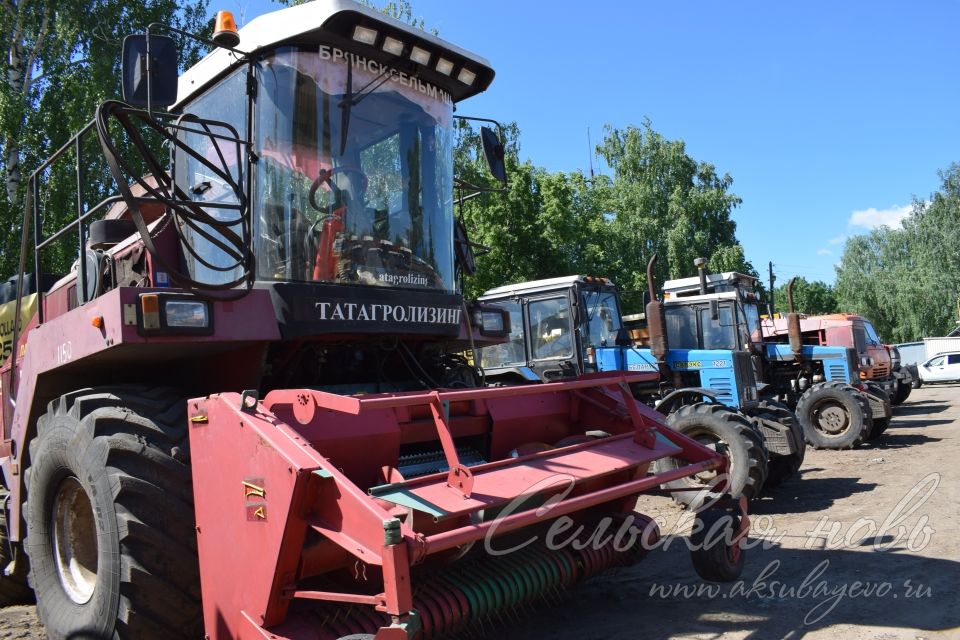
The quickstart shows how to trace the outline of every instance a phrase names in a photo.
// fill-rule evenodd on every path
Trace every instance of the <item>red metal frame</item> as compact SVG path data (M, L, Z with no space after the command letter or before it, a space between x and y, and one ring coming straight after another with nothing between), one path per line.
M630 374L529 386L344 397L310 390L274 391L254 407L241 407L241 394L229 393L190 401L190 434L205 622L209 638L280 637L289 629L288 610L292 599L364 605L388 615L397 625L409 620L414 608L412 568L434 556L492 535L500 535L629 498L668 481L727 466L725 458L669 429L654 412L629 396ZM611 436L515 458L504 457L468 468L473 492L450 471L378 485L389 480L368 472L396 464L397 445L429 419L451 469L464 468L454 444L459 432L481 420L492 435L515 424L510 411L546 406L539 428L555 434L561 409L568 430L605 429ZM347 565L375 575L373 592L363 593L363 581L351 589L314 589L298 585L315 573L328 575ZM530 495L551 501L547 511L529 505L495 520L474 520L467 516L503 506L508 499ZM667 455L683 459L687 464L666 473L649 474L651 462ZM338 440L350 438L357 429L370 447L339 448ZM562 494L560 484L536 483L551 474L560 474L571 490ZM400 494L422 502L424 511L390 501ZM383 626L376 638L398 637L399 626Z

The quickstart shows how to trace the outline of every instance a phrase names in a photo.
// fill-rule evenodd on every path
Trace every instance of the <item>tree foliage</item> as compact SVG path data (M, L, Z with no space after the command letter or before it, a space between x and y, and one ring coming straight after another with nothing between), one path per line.
M719 175L712 164L698 161L689 155L682 140L669 140L653 129L650 121L646 118L641 126L618 129L608 126L598 151L613 171L612 182L597 187L607 191L614 255L610 257L610 273L625 289L641 289L646 285L645 263L655 251L660 257L654 275L657 281L695 274L693 260L698 257L706 257L713 271L733 270L755 274L754 268L746 261L735 236L736 226L730 215L742 200L730 190L733 180L729 174Z
M794 280L793 295L796 312L814 315L836 313L840 311L840 307L834 287L821 281L809 281L802 277L798 277ZM775 307L778 312L785 313L789 310L787 291L787 284L785 283L775 289Z
M883 339L897 342L917 340L923 337L944 335L955 327L957 302L960 297L960 218L960 165L954 164L940 173L941 187L926 201L914 200L912 213L904 220L902 229L879 228L866 235L852 237L847 241L837 275L836 288L841 305L847 310L855 311L871 319Z
M34 0L30 2L0 0L0 33L8 52L6 73L0 86L0 174L5 186L4 197L0 199L0 225L9 230L0 241L0 274L9 275L15 271L18 256L25 180L38 165L93 117L95 107L104 99L120 97L119 61L123 38L130 33L142 32L149 23L157 21L196 33L206 27L206 0L178 3L172 0ZM44 219L46 233L63 225L76 211L76 202L63 194L74 189L75 177L70 162L46 178L51 192L43 194L48 215ZM198 44L181 41L181 60L188 62L197 58ZM70 253L63 253L56 268L69 266ZM91 166L88 173L90 181L98 179L96 168Z
M510 186L506 194L487 194L465 205L463 214L475 241L489 247L491 252L477 260L481 272L468 285L472 294L505 283L579 273L610 277L626 291L646 289L646 263L654 252L660 254L655 276L658 287L665 279L695 274L694 257L706 256L713 271L740 271L756 275L735 237L735 224L729 215L741 199L729 191L732 181L729 175L718 176L712 165L696 161L686 153L684 142L667 140L646 121L642 128L608 129L598 149L614 172L612 178L604 175L589 180L582 172L551 173L519 158L519 131L515 124L509 127L507 164ZM483 168L478 136L469 128L470 135L461 136L457 154L458 167L469 180L482 180Z

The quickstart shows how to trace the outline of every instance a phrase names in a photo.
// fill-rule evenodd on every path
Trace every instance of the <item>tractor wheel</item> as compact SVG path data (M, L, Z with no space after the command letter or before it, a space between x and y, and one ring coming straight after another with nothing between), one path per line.
M730 461L729 472L730 485L728 493L735 497L745 496L748 500L758 496L766 478L768 457L762 438L747 418L731 409L715 403L697 403L683 406L667 417L667 422L674 430L726 455ZM716 478L716 473L712 471L690 477L682 478L664 485L664 489L706 489ZM699 508L706 500L716 498L718 494L705 491L686 490L674 492L673 497L679 503L692 508ZM677 468L682 465L672 457L656 461L656 471L661 472Z
M894 406L899 405L906 401L913 389L912 385L898 380L896 384L896 389L891 401Z
M891 421L891 417L878 418L873 416L872 423L872 428L866 439L870 441L877 439L884 433L889 426ZM864 392L880 399L885 405L890 405L891 401L887 393L882 388L875 384L867 383Z
M17 570L12 576L6 576L4 571L12 559L9 555L10 549L10 543L7 532L6 518L7 490L0 485L0 607L27 603L32 601L33 595L26 581L27 565L26 558L21 557L17 564Z
M38 422L36 438L30 444L31 465L26 474L27 498L24 509L27 519L26 549L30 558L30 580L36 596L38 613L49 638L196 638L202 635L199 578L184 399L165 389L126 386L76 391L52 401Z
M796 452L789 455L769 455L768 474L763 487L775 488L797 473L805 458L806 443L802 426L794 413L784 404L773 401L762 401L757 409L751 416L751 420L766 420L787 426Z
M922 379L918 376L913 378L911 385L912 389L918 389L922 387L923 383Z
M796 411L808 443L817 449L843 449L852 448L862 443L870 433L872 426L872 418L868 400L859 390L847 384L830 382L825 382L814 385L804 393L798 401Z
M738 544L731 544L740 523L739 517L725 510L717 508L711 508L697 514L694 526L694 530L690 537L692 562L697 573L702 579L713 582L732 582L740 577L745 562L746 550Z

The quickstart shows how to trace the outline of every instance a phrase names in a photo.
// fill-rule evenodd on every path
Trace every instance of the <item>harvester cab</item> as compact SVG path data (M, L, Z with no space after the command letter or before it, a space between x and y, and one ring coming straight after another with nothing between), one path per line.
M656 413L634 400L628 387L640 377L622 373L513 388L484 388L482 371L458 353L508 335L510 313L492 304L467 304L460 293L459 278L476 268L453 206L471 188L454 177L454 105L488 88L494 73L485 59L350 0L319 0L258 17L237 33L227 15L219 16L210 54L178 78L172 40L149 32L124 43L124 102L106 101L87 125L33 173L28 181L14 319L29 305L27 271L42 275L66 256L75 266L49 286L37 277L35 315L14 325L12 356L0 368L3 408L0 444L0 605L32 589L48 637L191 638L434 638L475 623L487 624L618 563L639 560L659 534L649 518L634 513L637 495L697 474L716 473L715 494L727 494L726 458L667 427ZM729 500L696 516L718 545L696 545L693 564L707 580L737 579L749 524L743 505ZM55 230L61 212L47 209L57 185L76 183L76 212ZM537 316L544 344L562 352L563 317ZM504 178L501 144L491 129L480 133L495 178ZM624 532L615 539L591 533L612 526ZM668 457L670 469L650 471Z

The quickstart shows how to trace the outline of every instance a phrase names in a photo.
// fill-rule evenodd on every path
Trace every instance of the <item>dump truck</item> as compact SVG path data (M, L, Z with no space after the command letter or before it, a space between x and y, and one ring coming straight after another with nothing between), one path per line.
M19 319L35 294L36 311L27 322L14 322L10 354L0 369L3 408L0 429L0 605L32 594L48 638L294 638L403 640L440 637L472 625L490 626L610 567L640 560L659 536L653 520L635 512L638 495L691 475L717 473L720 499L698 513L691 538L693 567L708 581L736 580L745 561L746 503L729 498L726 458L671 428L629 392L646 374L600 374L527 387L484 388L482 372L459 353L509 333L509 313L463 299L461 280L472 269L471 246L455 213L455 192L467 198L474 188L455 180L453 158L454 106L488 88L495 73L486 59L350 0L305 3L254 19L238 33L229 14L219 13L209 55L180 76L172 33L197 37L155 24L125 40L121 67L124 101L106 100L89 123L29 175L13 316ZM76 176L75 214L45 209L62 175ZM494 176L504 178L502 145L491 127L480 130ZM77 258L69 272L57 273L51 250L65 245ZM55 275L53 284L28 295L30 273ZM665 457L676 461L670 470L653 469Z
M768 475L768 458L775 450L765 439L758 423L772 420L777 433L785 432L788 453L804 450L802 435L791 413L784 408L775 418L756 399L756 388L750 400L749 391L737 387L732 376L722 385L716 377L703 383L670 370L662 372L655 365L636 368L631 352L637 351L626 335L621 314L622 302L617 288L608 278L576 275L501 286L483 293L478 300L505 308L510 313L510 341L481 348L479 356L489 385L514 385L555 381L597 372L642 371L646 378L630 384L634 396L667 417L668 423L676 430L729 457L732 493L750 499L758 496ZM704 488L704 492L685 491L674 494L678 502L693 507L708 497L707 489L715 476L703 475L674 482L673 487ZM732 353L709 350L697 357L731 360ZM672 363L689 360L687 351L670 351ZM660 465L665 468L672 463L665 459ZM797 445L791 428L796 431Z

